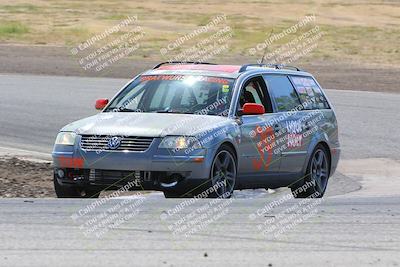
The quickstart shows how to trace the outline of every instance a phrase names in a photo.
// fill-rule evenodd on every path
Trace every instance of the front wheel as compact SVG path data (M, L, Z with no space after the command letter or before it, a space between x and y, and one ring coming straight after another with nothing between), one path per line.
M215 198L230 198L232 195L234 190L236 178L237 168L236 160L234 152L229 146L223 145L217 151L212 163L208 185L205 189L197 190L190 194L191 190L185 190L187 191L179 190L173 190L163 191L165 198L175 198L190 197L194 195L198 195L202 197Z
M319 198L323 197L327 187L329 177L329 173L330 167L328 155L326 149L322 145L318 145L314 150L312 155L309 161L307 170L306 175L301 184L297 184L296 186L291 188L292 193L295 198Z
M189 197L189 196L186 192L188 191L181 191L172 190L168 191L163 191L164 197L167 198L182 198Z
M208 195L208 197L217 198L230 198L233 193L235 185L237 172L237 167L236 160L234 152L230 147L226 145L222 145L218 150L213 160L210 175L212 193Z
M69 186L63 185L59 183L56 176L54 175L53 181L54 183L54 187L56 194L58 198L98 198L101 192L94 188L82 188L74 186Z

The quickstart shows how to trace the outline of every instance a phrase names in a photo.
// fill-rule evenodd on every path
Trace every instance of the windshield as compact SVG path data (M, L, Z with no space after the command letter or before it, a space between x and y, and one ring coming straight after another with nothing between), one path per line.
M171 113L199 114L206 115L221 115L226 116L229 109L232 93L234 80L225 78L193 75L144 75L139 77L132 82L124 89L120 93L110 104L106 112L148 112Z

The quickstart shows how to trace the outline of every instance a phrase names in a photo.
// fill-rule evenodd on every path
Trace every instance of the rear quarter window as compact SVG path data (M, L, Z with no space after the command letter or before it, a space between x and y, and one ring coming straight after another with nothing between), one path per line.
M321 88L317 85L314 79L310 77L296 76L291 76L291 79L294 85L305 108L306 109L330 109L329 105L325 97L322 92Z

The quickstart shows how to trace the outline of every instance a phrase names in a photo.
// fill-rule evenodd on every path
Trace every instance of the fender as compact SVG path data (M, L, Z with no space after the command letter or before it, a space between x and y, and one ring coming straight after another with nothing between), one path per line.
M332 154L332 150L331 147L327 134L324 132L317 132L313 137L308 147L307 152L307 156L302 169L303 176L304 174L305 176L308 165L309 162L313 152L317 145L322 142L326 144L329 148L329 153ZM330 161L330 165L331 171L330 169L330 174L332 174L332 165Z

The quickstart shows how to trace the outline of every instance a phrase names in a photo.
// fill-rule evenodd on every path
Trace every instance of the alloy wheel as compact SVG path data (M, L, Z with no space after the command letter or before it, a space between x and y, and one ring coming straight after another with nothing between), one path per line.
M316 191L322 194L325 190L327 185L328 179L328 163L327 158L325 152L321 149L317 149L314 154L311 165L310 174L311 178L315 183L315 187Z
M221 150L215 157L212 166L211 174L211 178L212 186L216 189L215 191L218 197L223 198L229 198L232 194L234 189L236 177L236 165L235 160L231 153L225 150Z

